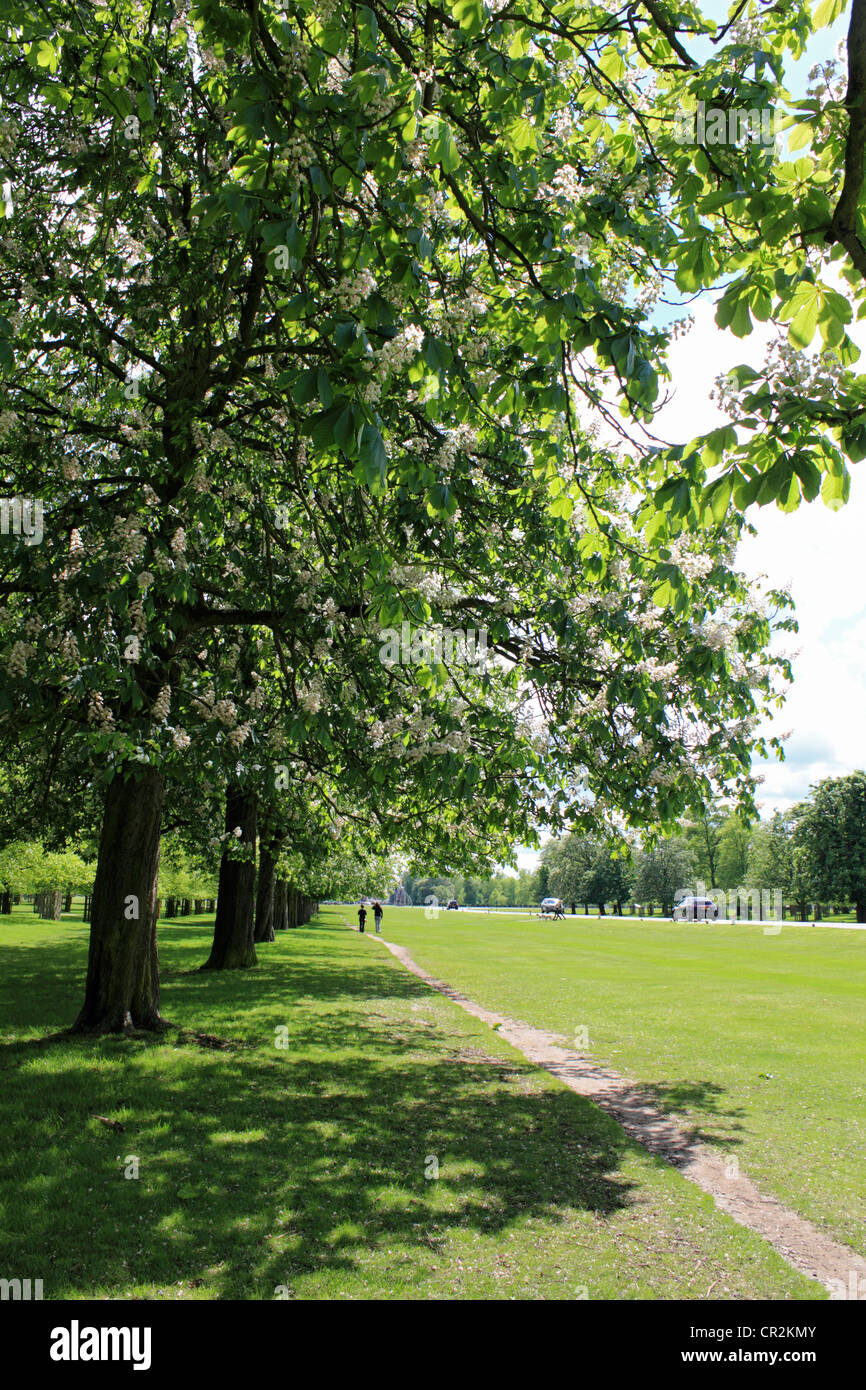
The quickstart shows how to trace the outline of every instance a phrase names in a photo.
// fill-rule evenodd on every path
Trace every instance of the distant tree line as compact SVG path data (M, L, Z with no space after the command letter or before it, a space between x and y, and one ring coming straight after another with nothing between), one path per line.
M752 902L770 896L800 920L827 911L843 915L853 909L857 922L866 922L866 773L858 771L844 777L823 779L805 800L767 820L748 822L737 811L722 805L708 805L699 816L682 820L672 834L643 843L635 836L571 834L547 841L538 868L515 875L501 872L485 878L420 872L403 874L401 882L414 905L444 904L454 897L464 906L532 907L548 894L560 897L567 906L605 914L610 909L619 916L635 907L670 915L679 891L695 892L701 883L706 890L739 893Z

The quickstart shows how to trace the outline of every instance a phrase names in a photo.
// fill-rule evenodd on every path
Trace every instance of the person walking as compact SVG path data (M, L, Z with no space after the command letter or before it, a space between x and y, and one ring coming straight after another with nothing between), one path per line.
M359 930L362 935L365 930L365 925L367 914L367 910L363 903L359 907L357 915L359 923Z
M376 935L381 933L381 924L383 913L383 909L381 903L376 899L373 904L373 910L375 922Z

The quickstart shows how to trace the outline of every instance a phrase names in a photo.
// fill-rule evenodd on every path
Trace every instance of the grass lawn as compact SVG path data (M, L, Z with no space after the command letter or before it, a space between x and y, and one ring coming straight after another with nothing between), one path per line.
M530 918L441 911L438 920L426 920L423 909L387 909L385 935L408 948L418 963L488 1007L573 1038L585 1026L591 1055L642 1081L661 1104L720 1152L734 1156L758 1185L866 1255L866 932L786 926L776 935L764 935L761 926L571 918L553 924Z
M176 919L161 926L164 1014L178 1025L225 1041L224 1048L203 1046L186 1031L160 1039L51 1039L78 1011L86 962L87 928L79 920L45 924L23 909L0 919L0 1195L0 1267L5 1277L43 1279L45 1298L412 1298L823 1299L824 1289L793 1271L760 1239L716 1210L710 1198L627 1139L616 1123L542 1071L528 1065L505 1041L407 973L376 943L344 930L340 908L262 948L257 970L199 974L211 941L208 919ZM453 967L481 949L483 933L468 921L448 922ZM400 931L414 946L446 932L422 920ZM495 932L521 950L522 933L501 922ZM124 1125L116 1132L96 1115Z

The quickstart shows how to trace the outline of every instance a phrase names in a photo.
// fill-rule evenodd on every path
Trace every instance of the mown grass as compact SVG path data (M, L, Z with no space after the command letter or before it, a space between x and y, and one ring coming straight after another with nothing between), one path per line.
M180 1029L160 1039L54 1037L76 1015L86 966L87 928L78 922L41 923L27 911L0 920L0 1108L4 1141L0 1153L0 1274L43 1279L45 1298L304 1299L441 1298L791 1299L825 1297L822 1287L792 1271L760 1238L735 1224L672 1168L643 1152L604 1114L525 1061L499 1036L409 975L379 945L346 930L339 908L260 949L260 967L246 972L198 973L209 947L210 922L198 919L162 924L163 1011Z
M717 1150L731 1156L762 1187L861 1252L866 1254L866 932L785 925L775 936L754 925L656 923L581 918L549 923L538 919L441 912L437 920L426 919L422 909L388 909L384 933L409 948L417 962L488 1007L573 1038L585 1027L592 1055L643 1081L661 1104Z

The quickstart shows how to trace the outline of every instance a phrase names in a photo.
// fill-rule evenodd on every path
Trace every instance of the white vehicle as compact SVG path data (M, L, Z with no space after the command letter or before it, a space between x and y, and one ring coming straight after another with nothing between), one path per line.
M550 896L542 900L540 907L540 916L551 915L555 917L564 916L564 910L562 900L555 897Z
M718 908L711 898L688 895L675 905L672 916L673 921L717 920L719 914Z

